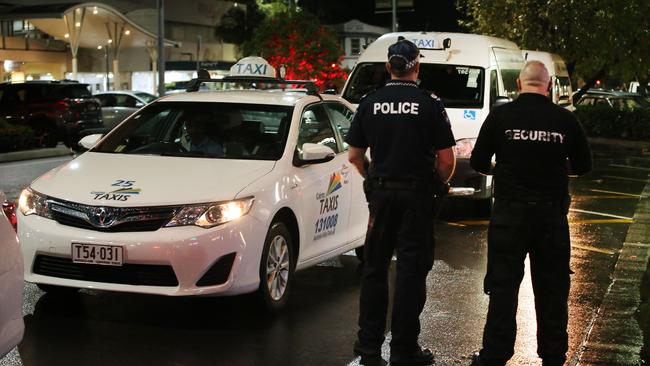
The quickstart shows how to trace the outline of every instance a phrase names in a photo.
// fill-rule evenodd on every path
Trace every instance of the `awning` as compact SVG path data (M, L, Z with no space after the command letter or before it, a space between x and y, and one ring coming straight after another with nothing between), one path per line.
M20 6L0 11L0 20L26 20L42 31L58 39L70 42L75 38L75 33L80 29L77 46L83 48L93 48L106 45L110 38L113 44L122 48L127 47L145 47L148 42L157 41L157 35L136 24L119 11L108 5L94 2L85 3L41 5L37 6ZM180 46L179 42L164 40L165 46Z

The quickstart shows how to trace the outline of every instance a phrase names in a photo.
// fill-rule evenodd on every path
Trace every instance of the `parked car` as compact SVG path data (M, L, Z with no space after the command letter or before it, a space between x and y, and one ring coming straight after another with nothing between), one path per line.
M363 245L368 219L368 212L362 186L362 178L348 161L344 136L353 114L353 106L338 96L317 94L315 85L305 81L292 83L310 86L303 91L279 87L263 89L259 85L283 85L290 82L275 79L275 70L262 58L253 57L242 60L231 69L234 79L213 80L209 83L242 83L248 88L198 93L200 80L187 92L159 98L129 117L98 142L98 135L87 136L79 143L90 150L68 163L43 175L22 192L18 217L18 233L24 253L26 280L48 291L83 288L174 296L229 295L257 292L268 309L279 309L287 302L295 270L306 268Z
M577 106L594 105L606 105L613 108L622 109L650 109L650 100L639 94L620 91L611 91L595 89L589 89L576 104Z
M12 123L30 126L34 132L36 146L53 147L61 140L68 146L75 147L79 139L82 130L102 127L102 121L99 101L93 97L86 85L72 81L29 81L18 83L0 83L0 116Z
M104 128L109 131L129 116L147 104L156 99L156 97L148 93L136 91L112 91L110 92L95 93L95 97L101 102L101 109Z
M0 359L21 341L24 333L24 324L22 314L22 303L24 283L23 276L23 261L15 229L15 208L13 204L6 203L4 193L0 191L0 200L3 204L3 210L0 210ZM14 222L10 222L13 217Z

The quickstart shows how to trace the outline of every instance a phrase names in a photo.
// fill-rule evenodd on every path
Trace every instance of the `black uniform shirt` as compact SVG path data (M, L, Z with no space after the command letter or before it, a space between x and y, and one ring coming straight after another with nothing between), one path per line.
M433 175L435 152L456 145L443 104L440 99L419 88L415 82L400 80L391 80L382 88L364 98L359 105L346 138L347 144L359 148L370 148L371 160L370 177L431 179Z
M514 101L491 111L482 126L470 160L471 166L477 171L485 174L490 173L492 155L496 155L494 194L495 197L515 200L550 201L563 199L568 193L568 158L573 174L582 175L591 170L592 164L591 153L584 131L573 113L552 103L546 96L534 93L523 93Z

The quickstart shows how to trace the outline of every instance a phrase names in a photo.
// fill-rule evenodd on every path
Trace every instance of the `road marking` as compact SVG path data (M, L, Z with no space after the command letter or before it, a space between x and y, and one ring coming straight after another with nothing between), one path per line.
M650 171L650 168L644 167L631 166L627 165L615 164L609 164L610 167L614 167L630 169L642 170L646 171Z
M647 179L642 179L619 176L605 175L604 174L603 178L607 178L614 179L631 181L644 183L648 183L650 181Z
M572 195L572 200L593 199L637 199L640 197L632 197L616 195L579 195L581 196Z
M584 220L569 220L569 224L630 224L634 223L634 219L588 219ZM478 226L485 226L489 224L489 220L463 220L456 222L447 222L448 224L453 225Z
M599 248L591 246L587 246L576 244L571 244L572 249L573 248L594 252L601 253L609 255L613 255L617 253L617 251L604 249Z
M595 192L602 193L606 193L611 194L624 196L629 197L642 198L646 198L646 196L635 194L631 194L629 193L612 191L595 189L590 189L590 191Z
M570 208L569 211L589 214L607 217L629 220L633 220L633 218L632 217L628 217L610 214L592 211L577 209Z
M636 243L624 242L624 245L629 246L637 247L646 248L650 247L650 244L646 243Z
M445 220L445 224L452 226L462 227L466 227L468 225L464 224L463 224L455 222L446 222Z
M572 224L630 224L634 223L634 220L624 219L593 219L589 220L570 220L569 223Z

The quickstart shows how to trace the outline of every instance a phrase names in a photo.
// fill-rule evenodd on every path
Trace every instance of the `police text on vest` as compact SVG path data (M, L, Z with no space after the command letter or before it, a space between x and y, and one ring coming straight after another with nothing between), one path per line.
M385 102L381 103L374 103L373 108L373 115L382 114L390 114L394 115L397 114L408 114L419 115L419 103L403 102Z

